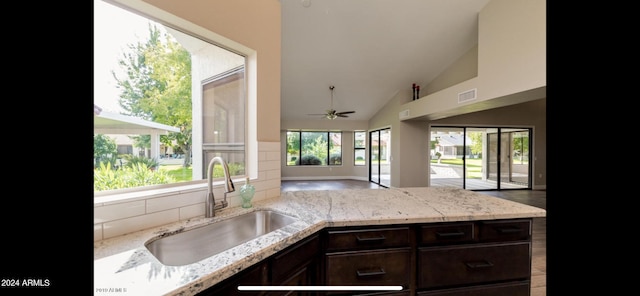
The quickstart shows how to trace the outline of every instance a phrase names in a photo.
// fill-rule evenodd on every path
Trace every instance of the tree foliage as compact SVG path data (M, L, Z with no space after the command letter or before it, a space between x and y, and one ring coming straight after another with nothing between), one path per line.
M191 55L171 35L161 32L155 25L149 24L149 35L148 40L128 45L118 65L125 70L125 77L120 78L112 71L117 87L121 90L119 104L125 110L124 114L180 128L180 132L161 137L161 142L166 145L176 144L179 149L185 152L185 156L183 166L189 166L192 144ZM143 136L135 139L137 145L147 147L149 144Z
M482 149L484 141L483 140L483 133L481 132L468 132L468 137L469 137L471 141L470 148L471 149L471 153L477 155L482 153Z
M301 153L304 159L304 155L314 155L321 160L322 164L326 164L328 157L328 134L323 132L301 132Z
M103 134L94 134L94 162L97 167L102 163L107 163L111 165L115 165L116 160L117 156L117 146L116 141Z

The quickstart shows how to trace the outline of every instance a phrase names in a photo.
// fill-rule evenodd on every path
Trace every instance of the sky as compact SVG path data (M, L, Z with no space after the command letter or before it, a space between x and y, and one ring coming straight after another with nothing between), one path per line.
M94 0L94 94L93 98L94 102L104 110L111 112L118 113L122 111L117 102L120 91L115 87L116 83L111 73L112 69L118 71L119 67L117 62L127 44L136 43L139 37L146 38L149 20L100 0ZM121 73L118 77L124 77Z

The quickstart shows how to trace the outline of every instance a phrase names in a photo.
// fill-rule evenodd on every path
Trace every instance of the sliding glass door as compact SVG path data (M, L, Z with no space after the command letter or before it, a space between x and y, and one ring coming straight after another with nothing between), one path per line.
M449 186L463 188L465 180L464 176L463 153L465 145L464 128L454 127L440 127L431 129L430 176L431 182L431 186Z
M527 189L531 188L529 153L531 145L531 128L474 127L458 127L432 126L431 131L430 172L430 186L450 186L473 190Z
M468 140L466 143L469 153L465 155L464 161L465 179L465 189L474 190L497 190L499 185L498 182L492 181L491 175L497 167L497 149L492 145L496 143L494 136L497 134L498 128L483 128L467 127L465 130Z
M502 134L503 139L502 143L507 143L503 145L507 153L501 153L504 155L502 165L500 172L501 180L501 184L507 184L515 186L523 186L530 187L531 173L531 168L529 158L529 153L530 131L526 129L502 129Z
M372 182L385 187L390 187L390 158L391 152L390 148L391 144L390 139L390 128L379 130L370 132L369 143L369 147L371 147L369 155L369 162L370 182Z

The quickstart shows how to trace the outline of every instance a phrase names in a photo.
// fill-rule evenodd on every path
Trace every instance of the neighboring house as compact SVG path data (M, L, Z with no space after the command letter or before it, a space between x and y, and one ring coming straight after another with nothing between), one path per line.
M465 155L471 155L470 145L472 140L468 137L466 137L466 151L464 146L465 144L463 137L459 134L439 134L434 137L432 137L431 141L437 141L435 148L432 152L432 158L438 151L441 155L441 158L446 159L450 159L461 158Z

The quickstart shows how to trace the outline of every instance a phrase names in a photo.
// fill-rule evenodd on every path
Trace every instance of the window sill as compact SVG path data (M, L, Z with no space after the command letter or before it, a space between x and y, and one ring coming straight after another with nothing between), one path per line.
M173 186L165 188L161 188L137 191L116 193L112 194L105 194L94 196L94 206L114 204L139 200L145 200L145 199L161 197L200 191L206 191L208 186L206 182L201 182L199 183L195 183L178 186ZM213 187L221 186L225 185L223 181L215 181L211 183ZM237 179L239 180L233 180L234 183L244 181L244 180Z

